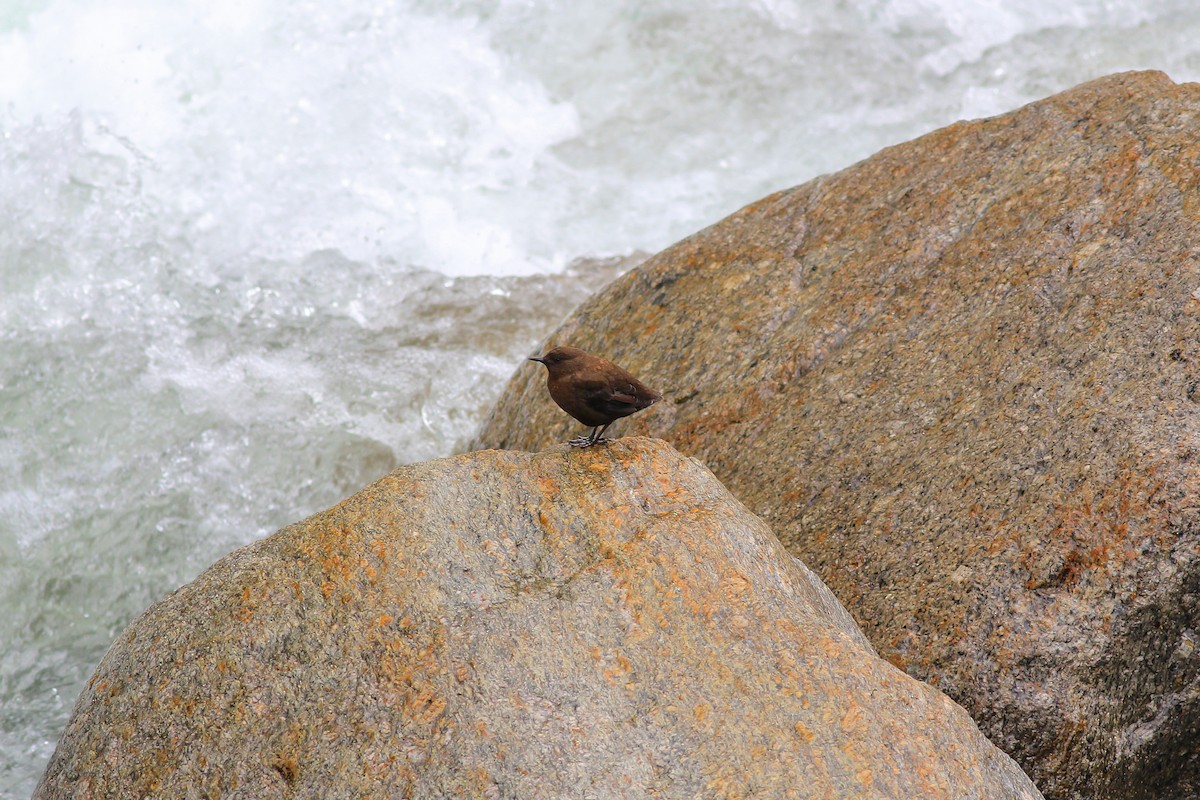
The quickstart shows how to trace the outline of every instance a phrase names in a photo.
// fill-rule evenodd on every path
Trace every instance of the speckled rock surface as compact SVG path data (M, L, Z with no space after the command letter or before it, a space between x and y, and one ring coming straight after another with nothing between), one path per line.
M1200 648L1200 492L1200 85L1177 85L1158 72L1103 78L997 118L952 125L831 175L764 199L650 259L590 300L550 339L608 356L669 395L655 407L615 425L609 435L638 432L661 436L707 464L840 597L883 657L949 693L1054 798L1200 797ZM546 396L537 364L521 366L479 438L483 446L534 449L579 432Z
M402 468L342 504L226 557L193 582L149 609L118 638L83 693L35 798L359 797L432 798L1040 798L1015 763L987 741L960 707L876 657L857 628L824 586L701 466L658 440L629 439L606 447L527 453L483 452Z

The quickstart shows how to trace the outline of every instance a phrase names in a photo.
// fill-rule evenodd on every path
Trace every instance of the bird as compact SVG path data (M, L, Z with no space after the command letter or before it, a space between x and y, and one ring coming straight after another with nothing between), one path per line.
M567 442L571 446L586 447L607 442L602 434L616 420L646 408L661 399L661 394L645 385L627 371L606 359L569 346L558 346L539 357L529 357L530 361L542 363L548 370L547 387L552 398L559 407L580 422L593 428L591 436L580 436Z

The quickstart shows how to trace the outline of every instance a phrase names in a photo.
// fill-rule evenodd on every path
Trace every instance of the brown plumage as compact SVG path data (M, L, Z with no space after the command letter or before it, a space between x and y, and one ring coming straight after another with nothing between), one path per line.
M550 395L557 405L578 421L593 428L591 436L581 436L568 442L572 446L586 447L607 441L602 434L613 421L648 407L661 398L660 394L646 386L628 372L604 358L593 355L577 348L563 346L552 349L543 356L528 359L544 364L548 370L547 384Z

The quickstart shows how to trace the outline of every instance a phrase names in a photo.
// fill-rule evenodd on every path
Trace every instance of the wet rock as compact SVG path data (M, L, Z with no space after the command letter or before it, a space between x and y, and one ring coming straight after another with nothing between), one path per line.
M538 453L482 452L403 468L335 507L232 554L149 610L120 636L85 689L35 798L335 797L630 798L754 797L793 798L1040 798L1014 763L984 738L961 707L879 659L828 590L701 466L658 440L628 439L608 446Z
M1200 654L1195 650L1200 586L1200 85L1176 85L1161 73L1130 73L1095 81L997 118L955 124L831 175L763 199L665 251L588 301L548 342L574 345L612 358L668 394L656 407L613 428L661 436L704 463L831 587L886 659L947 692L1054 798L1143 798L1200 796ZM548 400L534 364L520 368L479 438L483 446L535 449L578 432Z

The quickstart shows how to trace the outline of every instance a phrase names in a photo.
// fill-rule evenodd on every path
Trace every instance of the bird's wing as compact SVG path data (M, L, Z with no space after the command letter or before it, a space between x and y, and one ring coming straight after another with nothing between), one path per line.
M585 381L579 385L586 405L599 413L623 416L631 414L647 405L639 399L636 387L632 384L615 386L605 381Z

